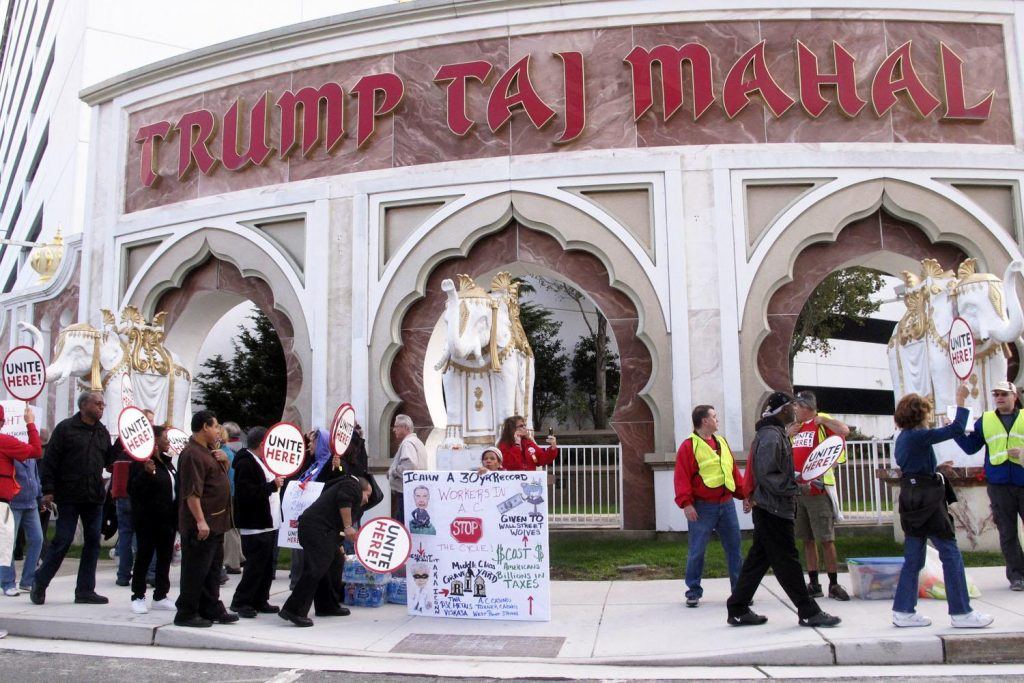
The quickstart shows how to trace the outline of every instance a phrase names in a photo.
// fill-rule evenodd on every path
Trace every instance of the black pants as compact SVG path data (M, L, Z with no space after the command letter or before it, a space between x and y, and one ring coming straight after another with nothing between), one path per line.
M134 530L137 546L132 574L132 600L143 599L146 593L146 580L149 567L155 553L156 561L153 600L157 601L166 598L170 588L169 571L172 560L176 531L173 525L159 522L154 523L136 518L134 522Z
M391 517L400 522L404 523L404 494L400 492L391 491Z
M99 558L102 516L102 503L86 503L58 502L59 516L56 521L56 532L52 543L44 556L35 578L35 585L44 589L49 585L59 569L74 539L79 519L81 520L83 532L83 544L80 557L75 592L76 597L95 594L96 572L97 562Z
M227 611L219 599L220 578L223 561L223 534L212 533L204 540L199 540L195 530L183 532L181 537L182 550L180 592L176 602L177 612L175 620L188 620L198 615L211 620Z
M1018 533L1018 518L1024 519L1024 487L1007 484L989 484L987 488L994 520L998 531L1001 549L1006 565L1006 577L1011 582L1024 579L1024 557Z
M302 569L295 588L285 603L283 609L300 616L307 616L311 605L315 603L316 611L322 613L334 612L340 607L338 591L341 586L341 560L335 532L318 527L303 526L300 518L299 529L299 540L303 550Z
M805 584L794 537L794 521L774 515L755 506L752 513L754 523L753 544L746 557L734 589L727 602L729 616L739 616L748 612L750 603L766 572L770 567L784 590L796 607L800 618L808 618L818 613L820 609L814 599L810 597Z
M242 553L246 559L240 580L237 586L231 602L232 608L248 607L261 607L268 604L270 590L274 575L274 563L277 531L267 531L262 533L241 535Z

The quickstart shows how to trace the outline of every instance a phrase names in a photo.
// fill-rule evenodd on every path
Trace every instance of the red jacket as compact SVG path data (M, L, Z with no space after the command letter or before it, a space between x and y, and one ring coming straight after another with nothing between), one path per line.
M512 444L499 443L498 448L502 451L503 466L506 471L533 471L551 464L556 458L558 453L557 446L541 447L531 440L523 438L521 447L513 442Z
M22 461L40 458L42 454L42 447L36 425L30 422L27 426L29 443L25 443L9 435L0 434L0 499L9 503L21 489L15 478L14 460Z
M691 438L687 437L678 449L674 475L675 502L681 509L693 504L696 501L704 502L721 503L727 502L735 498L741 499L745 498L743 491L743 480L734 459L733 470L733 479L736 485L736 492L730 492L724 485L713 488L708 488L700 477L696 459L693 449ZM708 442L713 448L717 445L710 441Z

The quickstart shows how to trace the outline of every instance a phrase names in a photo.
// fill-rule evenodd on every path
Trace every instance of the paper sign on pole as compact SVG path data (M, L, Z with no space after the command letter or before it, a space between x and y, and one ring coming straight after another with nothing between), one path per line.
M263 456L267 466L274 474L280 477L289 477L293 475L302 467L305 457L305 448L303 436L298 427L290 423L282 422L275 425L266 433L262 445Z
M833 435L821 442L808 456L801 473L800 480L806 483L815 480L826 472L838 462L845 448L845 443L841 437Z
M165 431L170 445L170 452L172 456L179 456L186 446L190 438L188 434L182 430L174 427L170 427Z
M2 400L0 404L4 409L5 421L0 433L11 436L25 443L28 443L28 437L27 426L24 419L24 414L26 403L20 400Z
M411 536L403 524L389 517L379 517L362 524L355 545L357 558L367 570L377 573L387 573L395 571L405 565L411 550Z
M410 471L403 473L405 512L413 547L406 569L409 615L506 620L550 621L550 587L546 472L491 472L481 476L475 471L434 472Z
M330 441L331 445L332 453L337 456L343 456L349 448L355 428L356 423L354 407L347 403L342 403L337 410L333 419L330 433L332 437Z
M134 406L130 406L123 409L118 418L118 429L120 441L126 453L136 461L146 461L151 457L155 449L156 443L152 425L142 410Z
M954 374L961 380L967 380L973 371L975 358L975 340L969 324L962 317L958 317L953 320L948 337L948 354Z
M278 545L282 547L301 549L298 537L298 520L304 510L317 500L324 487L324 483L312 481L303 484L297 481L292 481L287 484L281 503L282 515L282 523L279 530Z
M2 379L5 387L11 396L22 401L32 401L42 392L45 382L46 367L42 358L33 348L26 346L19 346L14 348L7 354L2 367Z

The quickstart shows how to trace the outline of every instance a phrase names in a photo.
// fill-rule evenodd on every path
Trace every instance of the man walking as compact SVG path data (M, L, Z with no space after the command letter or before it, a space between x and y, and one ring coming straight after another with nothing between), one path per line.
M745 487L747 498L744 507L752 506L754 527L753 544L745 560L735 587L727 602L729 624L735 626L758 625L766 623L768 618L750 611L750 603L768 567L773 570L776 578L797 609L800 625L810 627L832 627L840 623L840 619L823 612L808 592L803 580L794 535L795 500L799 490L795 480L791 446L784 427L793 420L793 398L785 392L776 391L769 396L761 413L761 420L756 423L756 432L748 460Z
M955 441L966 453L973 453L985 447L984 467L991 508L999 536L1001 549L1006 565L1006 575L1012 591L1024 591L1024 557L1018 533L1018 517L1024 520L1024 420L1017 402L1017 389L1012 382L997 382L992 392L996 406L996 411L986 411L975 423L973 433L955 437Z
M221 435L216 416L212 411L204 410L194 414L191 422L192 436L179 457L179 529L182 549L180 591L176 604L175 625L191 627L209 627L214 622L225 624L237 621L239 616L227 612L219 597L220 575L223 559L223 536L231 527L230 494L227 457L217 448Z
M850 598L847 592L838 582L837 552L835 545L835 526L836 518L831 498L825 486L835 486L835 475L831 467L822 477L808 485L802 485L797 501L795 528L796 537L803 542L809 579L808 591L812 597L824 597L818 576L819 563L816 543L821 543L829 581L829 598L847 602ZM850 429L842 422L825 413L818 413L815 393L801 390L796 396L795 403L796 422L787 430L791 437L795 471L801 471L808 457L819 444L830 436L837 435L844 439L849 435ZM845 451L838 462L846 462Z
M410 417L404 414L400 414L395 417L392 432L395 438L401 442L389 468L388 476L391 492L391 515L394 520L404 521L403 478L403 472L410 470L422 470L427 469L427 456L425 447L421 440L415 435L413 422Z
M679 447L675 467L675 502L683 511L688 523L688 553L686 567L686 607L697 607L703 595L701 583L706 547L713 531L717 531L725 553L731 583L734 588L741 569L740 530L733 497L744 498L736 486L742 480L729 446L724 438L716 434L719 426L716 410L711 405L699 405L691 412L694 431Z
M75 602L82 604L106 604L109 600L95 592L95 573L100 550L100 539L104 494L103 471L112 464L118 452L111 446L110 434L101 421L105 406L103 395L100 391L86 391L78 396L78 412L58 424L54 429L41 462L41 484L44 508L55 502L59 511L55 536L37 573L30 597L33 604L42 605L45 601L46 589L60 567L72 543L79 520L82 524L83 542L75 592Z

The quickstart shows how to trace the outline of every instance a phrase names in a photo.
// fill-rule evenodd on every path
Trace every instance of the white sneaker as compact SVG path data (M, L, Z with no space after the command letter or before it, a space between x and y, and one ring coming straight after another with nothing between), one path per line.
M168 598L166 598L159 600L155 600L152 602L151 609L153 610L176 611L175 603Z
M15 587L11 587L3 590L3 595L10 597L15 597L20 595L20 591Z
M898 612L894 611L892 621L895 626L900 627L926 627L931 625L931 619L915 612L909 613Z
M986 627L993 623L994 619L991 615L985 614L973 609L970 613L958 615L951 615L951 623L954 628L981 628Z
M148 610L145 598L137 599L131 601L131 608L133 613L138 614L146 614L150 610Z

